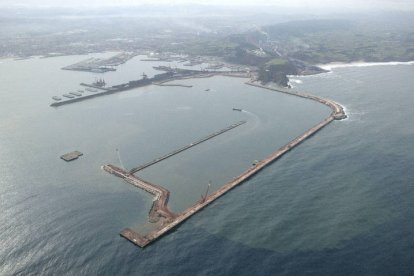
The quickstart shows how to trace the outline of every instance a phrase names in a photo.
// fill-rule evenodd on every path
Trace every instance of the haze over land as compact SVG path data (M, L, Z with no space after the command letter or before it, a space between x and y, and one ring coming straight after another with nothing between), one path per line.
M4 12L0 16L2 27L0 31L0 56L25 57L36 55L49 56L92 53L105 51L160 52L169 52L193 56L213 56L232 63L257 67L260 71L259 78L265 82L271 81L286 86L288 81L285 75L310 74L321 72L312 65L324 63L365 61L370 62L405 61L414 60L414 4L410 1L390 1L382 0L360 1L260 1L254 5L249 1L177 1L172 3L165 1L73 1L21 0L2 2L1 6Z
M227 0L223 1L215 0L202 1L190 0L177 0L173 1L163 0L120 0L116 1L110 0L91 0L87 1L75 0L62 0L58 1L48 0L4 0L0 5L3 6L26 6L35 7L44 6L67 7L79 7L114 6L136 6L150 4L174 5L191 4L213 5L230 6L271 6L296 8L306 10L310 8L314 10L333 10L335 9L343 11L344 8L351 10L357 10L396 9L414 9L412 1L408 0L368 0L364 1L352 0L342 1L344 0L282 0L272 1L258 0L254 1L244 0Z
M414 0L282 0L278 1L228 0L199 1L191 0L0 0L0 275L319 275L413 275L414 251L414 146L414 127L410 118L414 117ZM176 222L182 222L198 208L218 195L224 195L143 251L128 241L143 246ZM59 159L72 154L84 154L69 163ZM121 178L108 174L113 169ZM133 175L151 183L144 183Z

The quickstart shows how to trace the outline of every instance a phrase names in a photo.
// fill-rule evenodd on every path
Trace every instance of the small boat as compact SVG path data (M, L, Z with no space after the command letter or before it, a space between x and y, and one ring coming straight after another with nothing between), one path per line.
M205 89L205 91L210 91L209 87L208 89Z
M53 100L58 101L62 100L62 98L57 96L53 96L52 98Z
M73 99L75 96L68 94L63 94L64 97L68 98Z
M91 88L86 88L85 90L92 92L96 92L99 90Z
M84 90L79 90L81 89L77 90L77 92L82 93L84 93Z
M242 109L238 108L233 108L233 111L241 111L239 112L244 111Z

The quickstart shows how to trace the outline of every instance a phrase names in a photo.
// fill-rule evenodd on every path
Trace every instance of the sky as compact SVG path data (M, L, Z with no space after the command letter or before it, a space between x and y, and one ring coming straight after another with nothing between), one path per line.
M254 5L258 6L268 5L284 7L290 8L334 10L373 10L377 9L388 10L414 10L414 0L0 0L0 6L22 6L36 8L47 6L62 7L72 7L76 8L88 6L92 7L103 6L120 6L150 4L187 4L191 3L211 5L240 5L245 6Z

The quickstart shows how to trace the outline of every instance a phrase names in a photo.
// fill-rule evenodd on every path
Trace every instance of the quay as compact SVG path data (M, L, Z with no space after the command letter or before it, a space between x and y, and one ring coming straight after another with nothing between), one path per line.
M81 83L80 85L92 88L97 89L103 90L103 92L98 92L91 95L85 95L73 99L63 100L58 102L54 102L49 105L53 107L56 107L93 98L116 93L125 91L140 87L151 85L151 84L163 86L179 86L188 88L192 87L191 85L179 84L164 84L167 82L178 80L197 78L206 78L211 77L217 75L229 76L234 77L241 77L245 78L251 76L246 72L240 71L234 72L212 71L189 70L187 69L172 69L174 70L163 73L154 75L154 77L149 78L144 74L142 79L129 81L130 82L111 86L112 87L105 87L97 86L93 84L89 84Z
M198 140L188 145L178 149L170 153L139 166L130 170L129 174L133 174L153 165L171 157L184 151L188 149L198 145L215 137L229 131L246 123L246 121L241 121L239 122L231 125L223 129Z
M168 204L169 191L158 185L146 182L132 174L140 170L143 165L127 172L122 169L112 165L107 165L103 166L104 170L108 172L124 179L128 182L147 191L155 196L153 206L150 212L149 219L151 222L155 216L162 219L160 226L144 236L131 229L127 228L121 231L120 235L136 245L142 248L155 241L172 229L176 227L214 201L253 176L264 168L280 158L285 154L319 131L334 120L341 120L347 117L342 106L334 101L320 97L296 92L286 91L265 86L251 82L247 82L246 84L278 92L313 100L326 105L331 108L332 111L329 116L320 122L275 151L264 159L256 162L239 175L223 185L219 189L203 198L190 207L178 214L174 214L168 209L167 202ZM147 163L151 165L154 161Z

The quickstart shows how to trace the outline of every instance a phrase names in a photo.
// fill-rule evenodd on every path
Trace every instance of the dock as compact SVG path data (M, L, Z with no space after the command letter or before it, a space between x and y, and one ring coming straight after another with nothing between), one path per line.
M131 229L127 228L121 231L120 235L134 244L143 248L167 233L172 229L176 227L211 203L225 194L232 189L246 181L266 167L277 160L307 139L335 120L341 120L347 117L342 106L334 101L320 97L307 94L276 89L250 82L246 84L270 90L304 98L316 101L330 107L332 111L329 116L289 142L278 149L263 160L257 161L243 172L225 184L215 191L178 214L172 213L168 208L168 203L169 191L158 185L147 182L132 174L136 172L161 161L156 159L152 161L133 169L128 172L113 165L106 165L102 168L108 172L122 178L129 183L142 189L154 195L154 202L150 212L149 222L155 219L162 219L160 226L144 236ZM163 160L172 156L167 154ZM177 150L176 154L182 151Z

